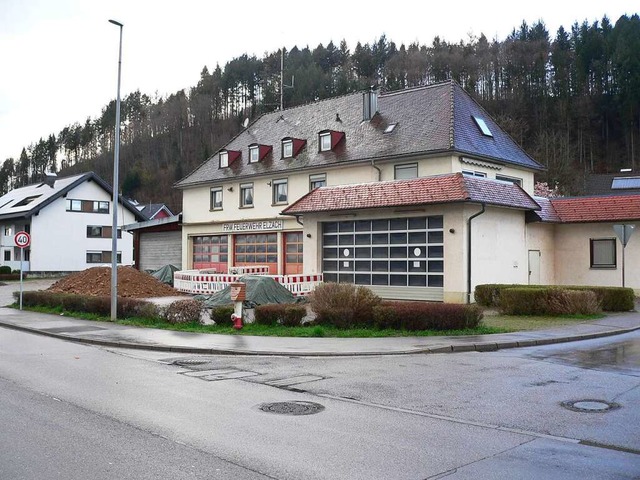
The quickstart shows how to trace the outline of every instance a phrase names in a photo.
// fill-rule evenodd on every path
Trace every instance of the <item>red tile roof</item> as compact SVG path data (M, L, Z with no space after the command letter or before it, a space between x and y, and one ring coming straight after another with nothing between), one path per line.
M613 196L595 196L589 197L555 198L550 201L562 224L563 223L605 222L620 221L635 221L640 220L640 195L617 195Z
M465 176L459 173L405 180L389 181L361 184L353 184L318 188L304 196L284 210L283 214L294 215L306 213L353 210L390 207L412 206L461 202L473 202L529 210L540 210L539 206L520 186L509 183Z

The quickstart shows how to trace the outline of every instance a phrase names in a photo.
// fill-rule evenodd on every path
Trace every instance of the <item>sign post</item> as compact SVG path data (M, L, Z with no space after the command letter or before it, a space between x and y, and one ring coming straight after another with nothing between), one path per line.
M620 240L623 246L622 257L622 287L625 287L625 249L628 242L635 229L635 225L622 224L618 224L613 226L613 228L617 236Z
M31 239L30 234L24 231L19 231L21 232L17 232L14 238L15 245L21 250L20 271L20 297L19 302L20 310L22 310L23 304L23 271L24 253L24 249L30 245Z

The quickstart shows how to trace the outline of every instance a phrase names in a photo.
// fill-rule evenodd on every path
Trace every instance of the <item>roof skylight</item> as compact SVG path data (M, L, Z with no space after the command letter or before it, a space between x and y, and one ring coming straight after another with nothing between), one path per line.
M616 177L612 180L611 189L615 190L620 189L636 189L640 188L640 177Z
M472 117L476 123L481 132L484 136L493 137L493 135L491 131L483 118L476 116L472 116Z

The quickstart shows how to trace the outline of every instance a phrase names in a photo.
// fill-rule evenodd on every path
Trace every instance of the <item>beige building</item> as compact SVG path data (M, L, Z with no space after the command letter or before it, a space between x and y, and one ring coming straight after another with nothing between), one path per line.
M322 275L324 280L367 285L386 298L465 302L471 300L474 286L483 283L508 283L621 284L621 247L614 248L615 264L611 257L614 218L587 224L556 211L556 202L533 198L534 174L543 167L527 155L457 83L448 82L435 85L379 95L374 92L351 94L261 116L193 172L175 185L183 191L182 269L227 272L233 267L265 266L271 275ZM626 251L628 265L638 260L631 241ZM627 268L627 284L639 288L636 274ZM640 212L625 216L625 221L640 217Z

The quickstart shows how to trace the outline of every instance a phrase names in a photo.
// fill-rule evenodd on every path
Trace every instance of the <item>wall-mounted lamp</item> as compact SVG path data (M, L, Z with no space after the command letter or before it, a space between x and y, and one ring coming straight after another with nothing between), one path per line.
M267 186L271 186L273 184L270 182L271 181L267 182Z
M453 234L455 233L455 229L454 228L450 228L449 231L452 235Z
M307 233L306 236L307 238L311 238L313 236L309 233Z
M232 192L233 192L233 187L229 187L227 190L227 191Z

